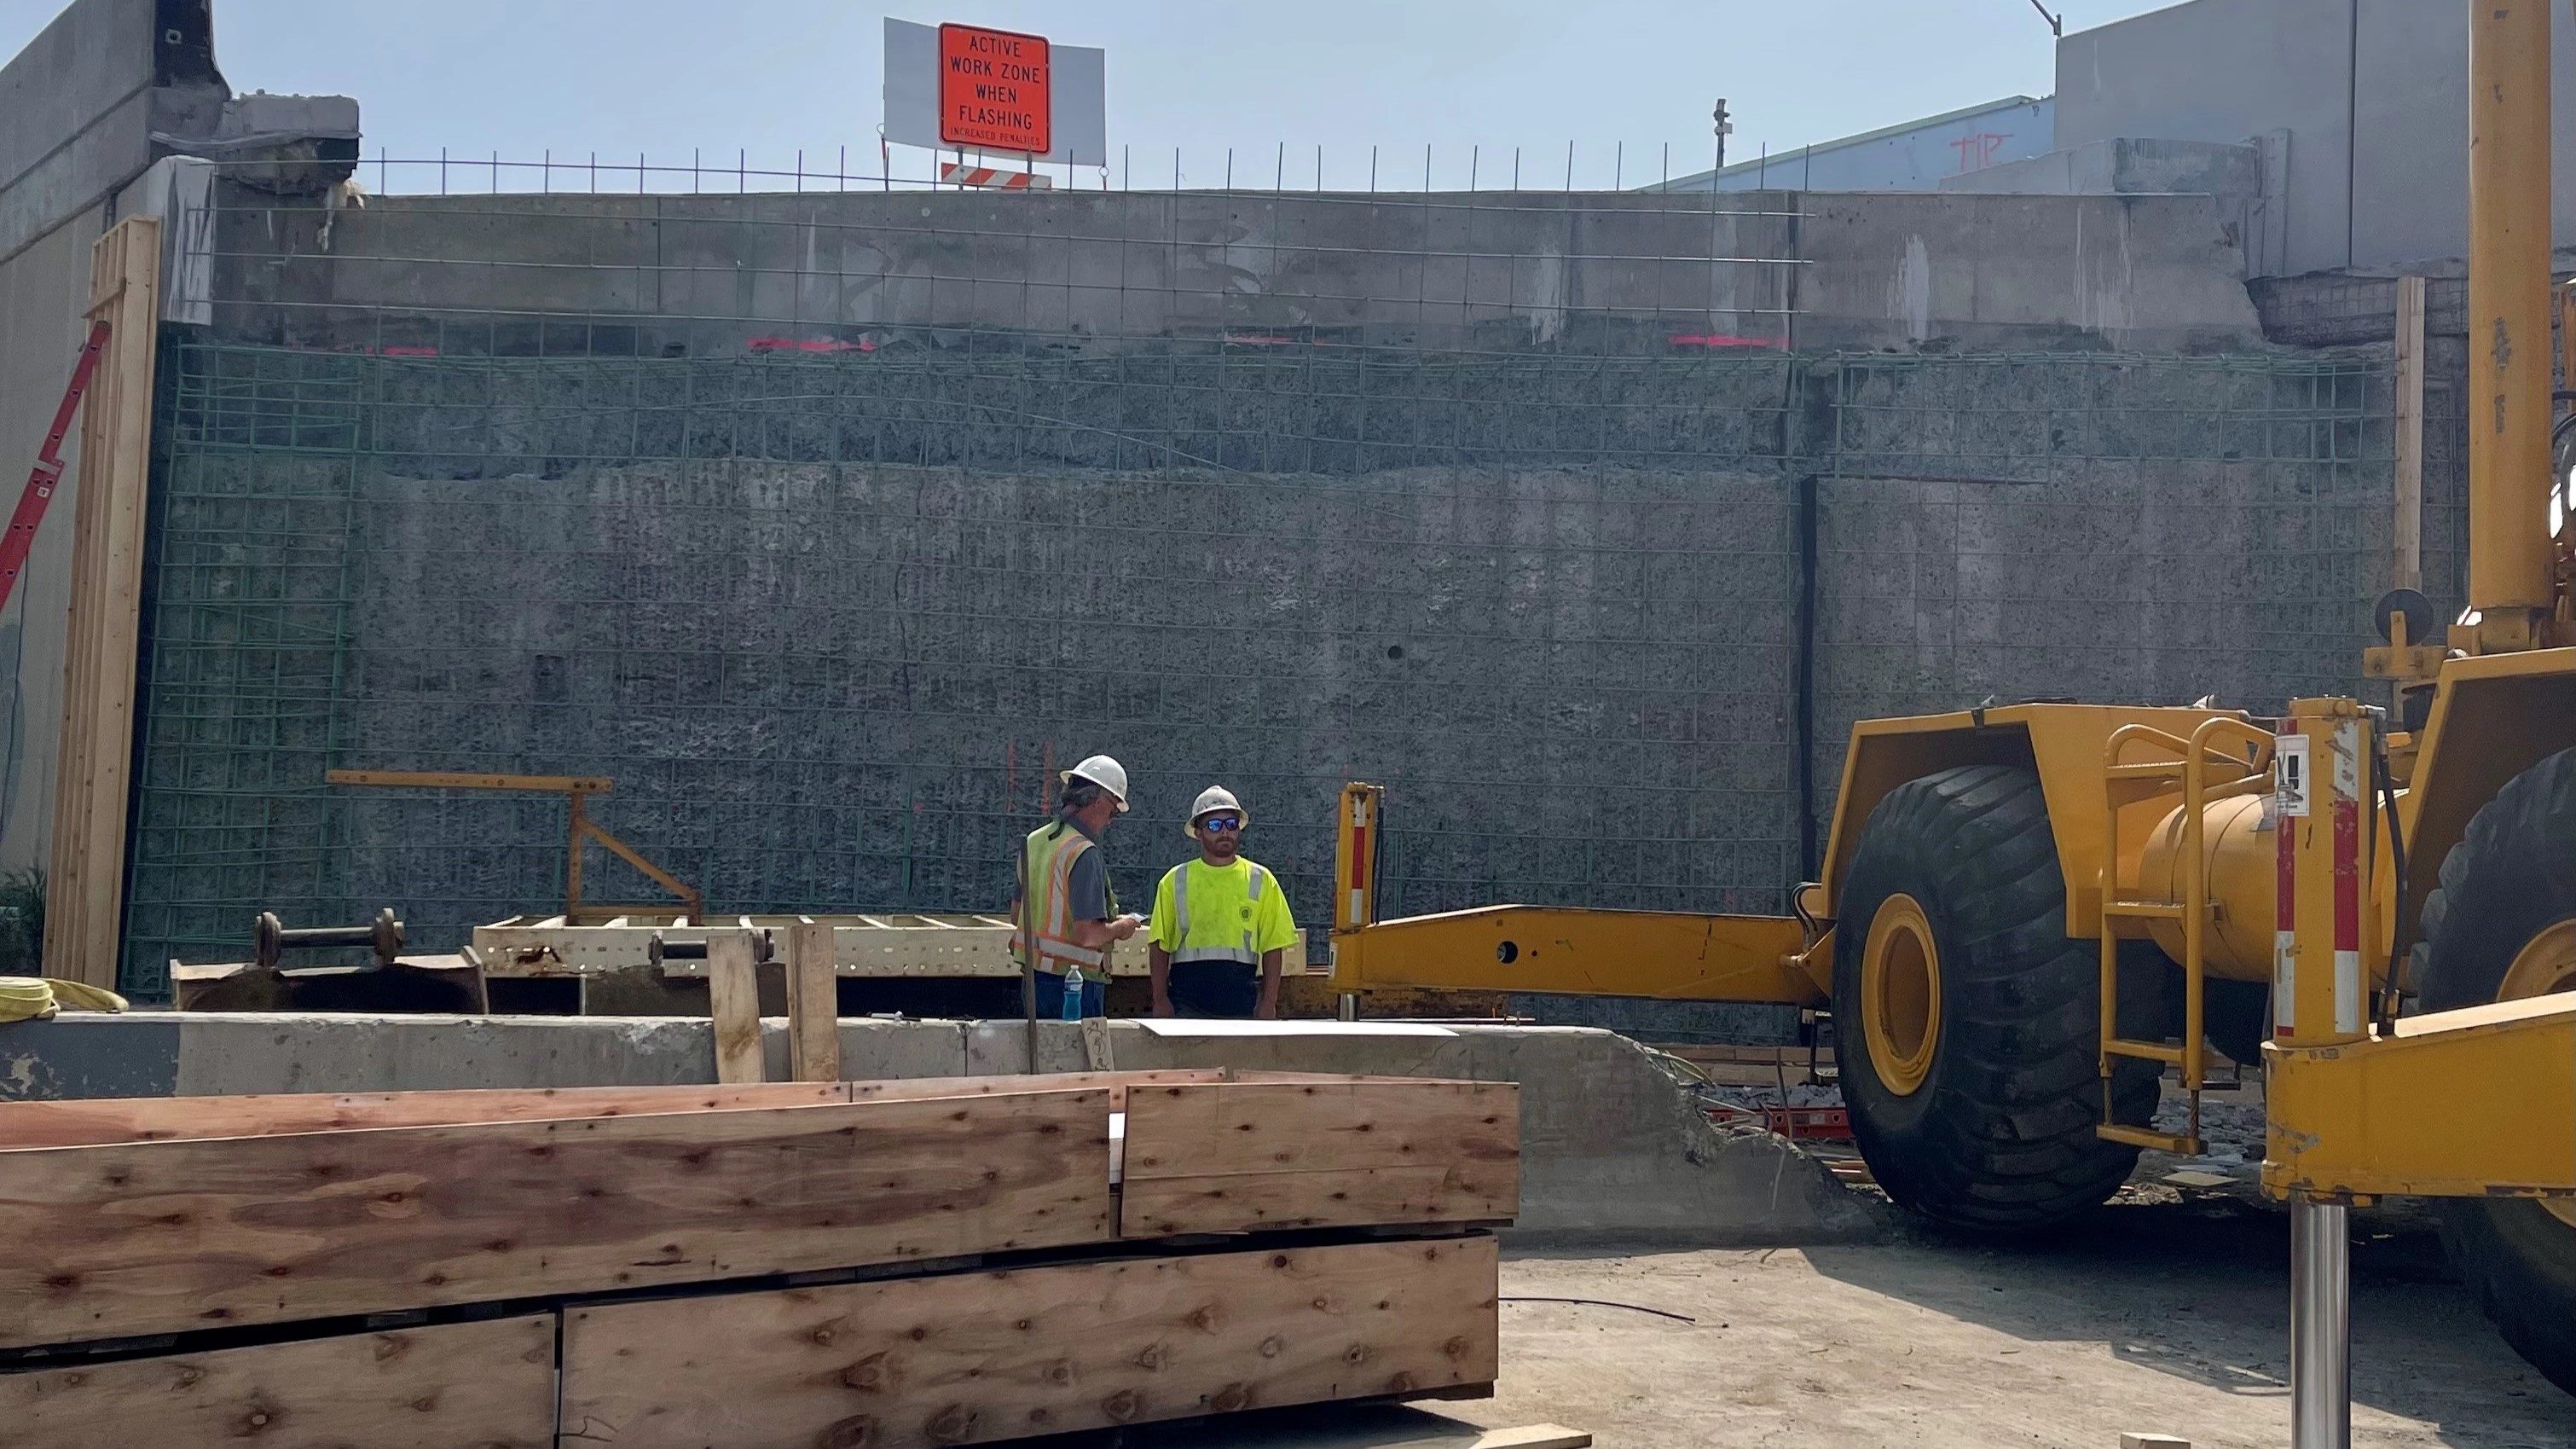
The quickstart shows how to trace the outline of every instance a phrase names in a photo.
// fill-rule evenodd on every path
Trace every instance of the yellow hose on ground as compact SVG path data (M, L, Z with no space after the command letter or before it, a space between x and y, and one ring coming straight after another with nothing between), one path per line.
M114 992L79 982L55 978L25 977L0 977L0 1023L49 1018L61 1009L118 1012L128 1009L128 1001Z

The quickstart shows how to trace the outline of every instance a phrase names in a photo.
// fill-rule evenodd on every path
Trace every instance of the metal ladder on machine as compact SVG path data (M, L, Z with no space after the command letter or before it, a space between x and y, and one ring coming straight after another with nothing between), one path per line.
M112 329L106 319L95 320L75 363L70 381L40 449L34 466L0 543L0 609L4 609L25 569L38 528L57 488L65 465L59 453Z
M2104 1109L2096 1134L2105 1139L2187 1156L2201 1155L2201 1096L2205 1082L2206 936L2219 907L2209 896L2205 830L2206 807L2214 801L2271 790L2273 734L2241 718L2221 714L2205 720L2187 739L2145 724L2130 724L2113 731L2105 745L2106 853L2100 881L2100 1072ZM2118 1029L2120 921L2179 921L2184 939L2185 1016L2179 1045L2122 1037ZM2176 854L2182 888L2180 900L2151 899L2119 896L2123 809L2172 794L2178 782L2182 798L2180 847ZM2113 1073L2121 1058L2149 1060L2178 1069L2189 1094L2189 1129L2180 1135L2111 1121ZM2162 750L2163 758L2128 759L2133 745ZM2242 758L2222 750L2221 742L2243 745Z

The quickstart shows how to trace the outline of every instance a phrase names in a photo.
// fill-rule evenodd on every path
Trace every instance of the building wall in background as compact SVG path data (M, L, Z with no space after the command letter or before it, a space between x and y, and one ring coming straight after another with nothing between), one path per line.
M2241 144L2279 130L2290 133L2281 181L2286 204L2286 272L2342 267L2383 268L2463 256L2466 250L2468 7L2425 0L2195 0L2065 37L2057 49L2056 148L2068 151L2119 137ZM2553 29L2554 135L2576 135L2576 26L2561 12ZM2576 243L2576 147L2560 145L2554 158L2557 240Z
M214 67L206 0L76 0L0 72L0 339L0 479L12 507L64 390L86 325L91 245L117 216L120 194L150 167L157 152L151 133L212 134L226 94ZM49 849L60 726L72 521L77 504L77 429L62 448L68 466L15 595L0 615L0 870L42 865Z
M2053 102L2047 99L2018 96L1897 126L1765 156L1744 158L1741 145L1732 147L1737 159L1715 174L1702 171L1648 189L1683 191L1928 191L1946 179L2047 152L2054 142Z

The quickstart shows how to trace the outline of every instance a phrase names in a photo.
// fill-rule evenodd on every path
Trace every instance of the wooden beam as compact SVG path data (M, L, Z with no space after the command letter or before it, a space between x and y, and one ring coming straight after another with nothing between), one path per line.
M1302 1227L1498 1221L1516 1216L1519 1180L1518 1088L1510 1083L1344 1080L1175 1084L1130 1089L1126 1115L1120 1231L1130 1237Z
M1226 1080L1220 1069L1071 1074L929 1078L851 1083L780 1083L733 1087L697 1085L432 1091L352 1094L302 1094L0 1102L0 1143L10 1149L249 1137L380 1128L615 1117L865 1101L914 1101L939 1097L1009 1095L1068 1090L1107 1090L1112 1111L1123 1111L1130 1086Z
M798 1082L833 1082L841 1078L836 975L833 963L832 926L823 923L800 922L789 929L785 968L787 977L788 1042L791 1077Z
M746 931L733 931L711 935L708 940L708 972L717 1079L721 1085L760 1083L765 1071L753 937Z
M1109 1091L1101 1088L775 1108L0 1151L0 1339L0 1347L29 1346L1101 1242L1113 1236L1108 1163Z
M554 1449L556 1421L556 1314L540 1315L0 1374L0 1418L7 1442L45 1449L99 1449L253 1443L272 1449L335 1449L346 1444L382 1449Z
M2422 467L2424 438L2426 278L2410 275L2396 279L2394 438L2393 558L2392 587L2421 590Z
M264 1136L379 1128L572 1119L847 1102L851 1097L845 1085L784 1083L743 1087L673 1086L274 1095L0 1102L0 1142L9 1149Z
M92 248L90 318L111 323L110 341L83 406L73 514L71 601L65 645L65 688L47 888L45 970L50 974L111 988L116 984L122 920L126 834L159 305L162 224L156 217L130 217L107 232Z
M1391 1241L1115 1261L572 1309L564 1316L562 1424L567 1443L613 1443L620 1449L702 1449L709 1444L857 1446L914 1449L1330 1400L1457 1391L1490 1384L1497 1374L1496 1249L1489 1236Z

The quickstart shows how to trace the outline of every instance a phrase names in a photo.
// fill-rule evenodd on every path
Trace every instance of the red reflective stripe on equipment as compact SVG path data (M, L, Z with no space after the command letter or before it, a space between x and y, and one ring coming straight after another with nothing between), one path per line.
M2277 839L2276 890L2276 932L2290 933L2296 930L2296 912L2295 829L2292 816L2276 818L2275 827Z
M2359 808L2356 800L2337 794L2332 807L2334 893L2333 949L2339 952L2359 950Z
M36 533L58 484L63 468L59 451L112 329L108 320L96 320L78 357L70 381L40 450L30 477L0 543L0 608L4 608L23 572Z

